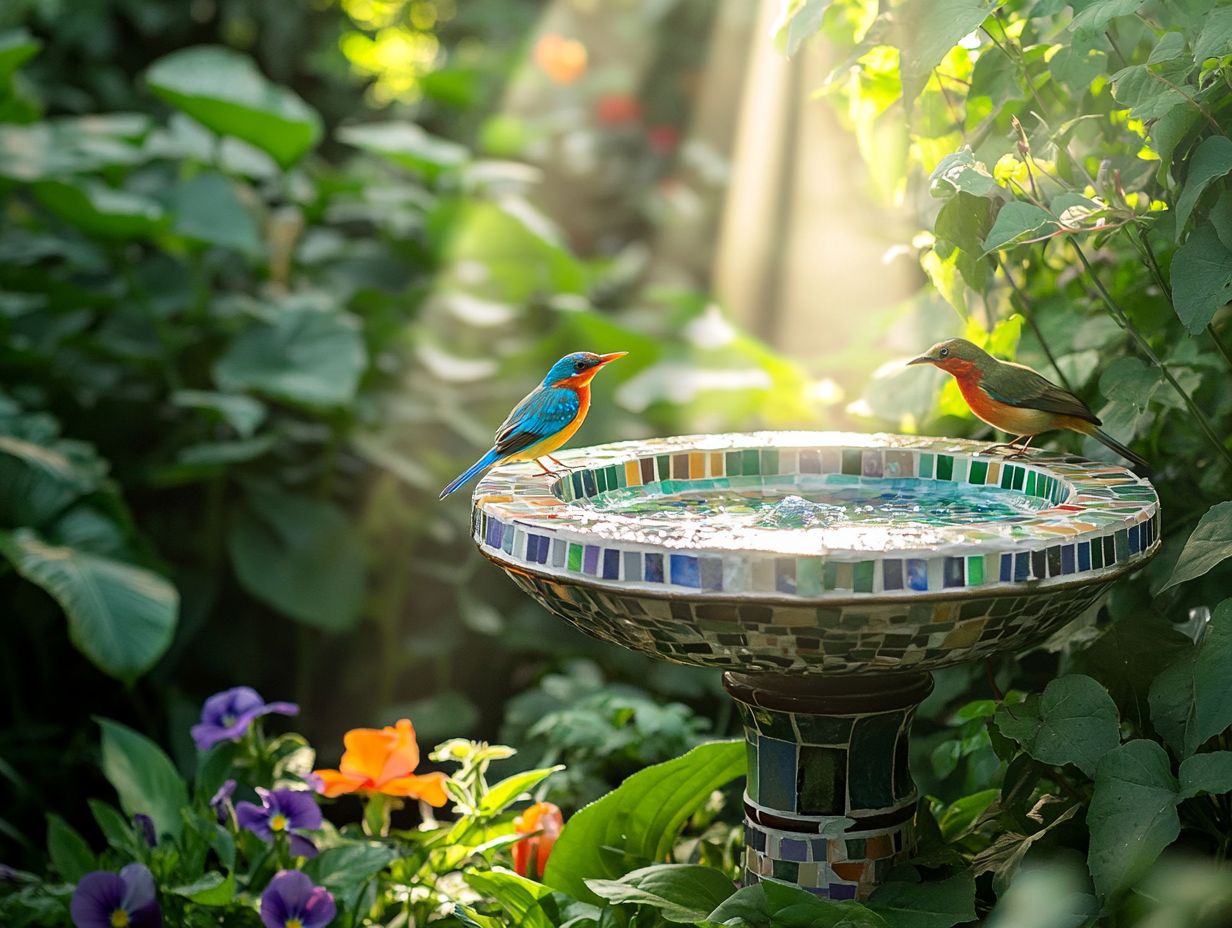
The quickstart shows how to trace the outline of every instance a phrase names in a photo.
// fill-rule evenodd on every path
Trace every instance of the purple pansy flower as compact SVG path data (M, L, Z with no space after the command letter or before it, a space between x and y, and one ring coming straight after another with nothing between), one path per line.
M77 928L115 928L120 925L129 928L162 928L162 915L156 898L153 876L148 868L141 864L134 863L126 866L117 874L104 871L98 871L86 874L78 883L72 898L70 910L73 923Z
M290 850L295 856L312 857L317 854L317 848L310 841L296 832L303 830L317 830L322 826L322 814L313 795L309 792L284 789L270 791L257 788L263 804L259 806L249 802L241 802L236 805L237 821L241 827L252 832L267 842L272 841L277 834L288 834Z
M261 897L261 919L266 928L323 928L335 918L336 908L332 894L323 887L315 886L309 876L297 871L280 871L270 882Z
M231 799L236 789L237 784L235 779L228 778L219 788L209 802L210 807L215 813L220 824L226 824L231 815Z
M134 824L143 839L149 848L154 849L157 845L157 836L154 821L149 815L142 813L138 813L134 815Z
M291 716L297 715L300 709L297 705L287 702L265 703L253 688L240 686L217 693L207 699L203 705L200 723L192 727L191 733L199 751L205 751L222 741L238 739L244 735L253 721L262 716L273 713Z

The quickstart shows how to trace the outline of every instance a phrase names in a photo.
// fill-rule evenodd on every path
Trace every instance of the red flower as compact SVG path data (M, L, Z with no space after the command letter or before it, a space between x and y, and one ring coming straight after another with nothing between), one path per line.
M651 148L659 154L669 154L675 149L680 140L680 133L674 126L663 124L650 126L647 130L647 139Z
M525 877L543 877L549 856L564 825L563 815L556 805L546 802L538 802L527 808L514 822L517 833L529 836L513 844L514 871Z
M618 94L614 93L601 96L596 102L594 110L596 119L601 125L610 126L620 126L633 124L639 121L642 115L642 108L640 102L634 97L628 94Z

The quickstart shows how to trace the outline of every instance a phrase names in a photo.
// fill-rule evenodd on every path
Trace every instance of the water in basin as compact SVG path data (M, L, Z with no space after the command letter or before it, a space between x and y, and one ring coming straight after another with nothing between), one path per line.
M953 526L993 522L1014 522L1053 505L1049 501L1013 490L915 478L873 479L836 475L764 477L747 486L735 486L731 480L702 480L607 491L589 500L593 509L615 516L635 517L640 526L699 528L704 524L707 531L762 530L792 530L859 526L878 527Z

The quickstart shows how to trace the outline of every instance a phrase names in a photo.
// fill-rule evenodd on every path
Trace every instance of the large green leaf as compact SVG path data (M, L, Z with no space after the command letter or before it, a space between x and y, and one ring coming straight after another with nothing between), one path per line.
M307 861L301 869L316 882L337 894L350 895L362 884L373 877L398 856L398 852L393 848L376 843L353 843L325 849L318 856Z
M1201 31L1194 45L1194 57L1199 63L1210 57L1221 57L1232 52L1232 7L1221 5L1205 14Z
M228 532L228 549L235 574L248 592L294 619L332 632L345 631L357 621L364 601L366 572L363 540L354 524L339 507L326 500L290 493L270 483L253 481L245 485L245 505L235 510Z
M820 29L824 15L832 0L782 0L780 15L772 30L776 40L788 56L794 56L802 45L816 34Z
M918 882L888 882L879 887L867 903L870 908L882 915L896 928L946 928L975 920L975 879L971 873L960 873L946 880Z
M291 303L278 309L272 320L259 322L234 340L214 366L213 376L222 389L233 391L249 390L291 403L311 407L342 406L352 401L368 359L357 319L349 313L324 309L301 303Z
M217 46L198 46L174 52L154 62L146 72L146 82L155 93L220 135L230 135L248 142L266 151L284 168L293 164L318 143L322 133L321 120L317 113L292 91L270 83L247 57L233 50Z
M206 172L179 183L166 194L166 204L172 216L171 231L200 244L231 248L246 254L252 254L260 248L260 242L257 224L252 214L240 200L233 182L220 173Z
M835 902L817 897L800 888L770 881L764 881L741 889L729 897L714 910L705 921L706 925L733 925L742 928L888 928L892 924L879 914L855 902Z
M1220 795L1232 792L1232 751L1216 751L1208 753L1197 754L1187 758L1181 764L1179 770L1179 798L1186 799L1205 793Z
M548 862L544 883L579 899L593 901L599 898L586 887L586 879L616 879L628 871L630 861L636 866L667 859L674 840L687 818L706 802L711 793L745 771L745 748L742 740L706 743L677 759L646 768L628 777L620 787L576 813L566 824Z
M457 143L431 135L412 122L386 122L344 127L338 130L337 138L344 143L385 158L411 170L432 175L444 169L460 166L468 161L469 153L465 147Z
M1188 223L1189 218L1200 196L1212 182L1232 171L1232 141L1224 136L1211 136L1204 140L1189 159L1185 184L1176 202L1175 211L1175 236L1180 239Z
M100 170L105 167L132 165L144 159L141 149L131 143L131 138L145 131L149 118L136 114L117 113L106 116L70 117L44 120L31 125L0 125L0 176L26 182Z
M497 814L556 772L565 769L563 765L556 765L551 767L535 769L515 774L493 785L484 795L479 804L479 811L485 815Z
M25 27L0 32L0 92L3 91L12 75L23 63L37 54L42 45L41 40L34 38Z
M158 202L147 197L111 187L92 180L76 180L72 181L44 180L33 184L33 192L42 204L62 219L74 225L90 236L107 239L131 239L149 237L163 225L165 214Z
M56 870L65 881L74 883L97 866L96 858L85 839L59 815L48 814L47 844L49 857Z
M68 617L70 637L76 647L107 674L129 681L148 670L170 646L177 619L179 599L175 587L156 573L130 564L67 547L50 545L31 529L21 529L11 532L0 532L0 552L23 578L41 587L59 603Z
M1208 739L1222 732L1232 724L1232 687L1228 686L1228 667L1232 666L1232 599L1226 599L1215 608L1204 637L1196 649L1159 674L1150 688L1149 699L1153 724L1170 746L1182 757L1192 754Z
M1173 305L1179 318L1192 335L1201 332L1211 320L1216 312L1232 298L1232 252L1222 243L1213 224L1208 221L1199 225L1176 251L1172 261L1170 272L1173 289Z
M903 100L914 101L929 78L932 71L949 51L965 36L977 29L990 14L1002 4L1005 0L933 0L927 3L906 3L897 8L896 12L901 18L898 25L896 44L900 47Z
M1107 754L1097 769L1093 793L1087 816L1090 838L1088 864L1098 895L1105 898L1131 886L1179 835L1180 822L1176 807L1178 784L1171 772L1167 754L1157 742L1138 739L1119 746Z
M60 514L74 501L97 488L102 475L102 465L91 455L70 456L67 449L35 443L15 436L0 434L0 527L39 527Z
M1054 217L1042 208L1029 203L1014 201L1003 205L982 245L985 254L1009 247L1025 241L1030 241L1057 230L1058 226Z
M1070 27L1077 32L1086 33L1098 32L1104 29L1112 19L1121 16L1130 15L1143 5L1146 0L1072 0L1071 4L1074 11L1074 19Z
M1150 685L1161 671L1191 649L1193 643L1165 620L1149 613L1137 612L1113 623L1079 656L1080 668L1107 688L1125 718L1133 721L1141 728L1149 718L1147 698Z
M730 878L720 871L706 866L682 864L660 864L633 871L616 880L587 880L586 885L593 892L611 903L644 905L654 908L664 920L675 923L692 924L704 919L737 889Z
M187 788L169 757L149 738L119 723L105 719L97 719L101 729L102 771L117 793L123 809L130 817L139 813L147 815L153 820L157 834L178 837L182 829L182 812L188 805Z
M1187 540L1170 577L1160 592L1202 576L1219 564L1232 557L1232 501L1224 501L1211 506L1201 518Z
M1089 775L1093 773L1100 759L1120 742L1118 709L1105 688L1090 677L1079 674L1070 674L1051 681L1038 699L1031 697L1021 704L1003 705L997 709L995 720L1001 732L1019 743L1028 754L1043 763L1055 765L1073 764Z
M489 871L470 870L463 874L467 884L477 891L494 899L512 919L511 924L526 928L554 928L554 922L542 908L544 900L551 896L553 891L547 886L526 878L506 869L497 867Z

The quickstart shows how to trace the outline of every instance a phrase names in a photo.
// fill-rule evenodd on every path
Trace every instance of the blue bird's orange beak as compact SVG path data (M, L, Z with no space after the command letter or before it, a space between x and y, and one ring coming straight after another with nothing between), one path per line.
M629 353L624 351L622 351L599 355L600 363L597 367L600 367L625 356Z

